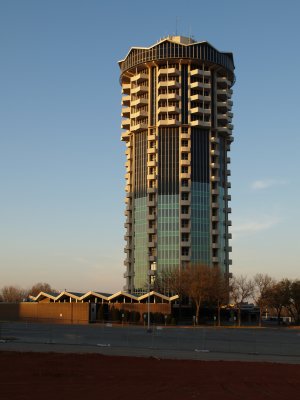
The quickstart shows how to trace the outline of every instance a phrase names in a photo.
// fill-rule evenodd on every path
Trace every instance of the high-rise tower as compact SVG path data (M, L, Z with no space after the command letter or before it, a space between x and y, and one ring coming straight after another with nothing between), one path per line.
M232 86L234 82L234 65L232 53L219 52L207 42L199 42L180 36L168 36L149 48L131 48L125 59L120 61L122 92L122 139L126 144L126 230L125 289L133 294L145 291L151 265L156 262L157 272L181 268L188 264L202 264L219 267L227 277L231 262L229 255L231 248L229 244L230 234L228 228L231 224L229 217L231 210L228 205L230 199L228 178L230 174L228 154L232 140Z

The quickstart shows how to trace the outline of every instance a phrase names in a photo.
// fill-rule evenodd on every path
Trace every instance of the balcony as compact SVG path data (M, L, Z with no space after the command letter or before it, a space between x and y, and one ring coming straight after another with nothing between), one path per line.
M220 181L220 177L216 175L212 175L211 177L211 181L218 182L216 181Z
M159 101L163 100L167 100L180 101L181 97L178 94L174 93L165 93L158 95L157 100Z
M229 176L231 176L231 170L227 169L226 171L226 175Z
M181 186L181 191L183 192L187 192L191 190L191 183L189 180L188 185L189 186Z
M147 193L156 193L157 189L156 187L148 187L147 189Z
M190 88L193 89L209 89L211 88L211 84L210 83L198 82L194 82L190 84Z
M201 69L194 69L190 71L190 76L193 77L202 77L200 76L209 77L210 75L210 71L206 71Z
M191 150L191 144L188 144L188 146L183 146L181 145L180 147L180 151L185 152L190 152Z
M183 206L190 206L191 202L190 200L181 200L180 204Z
M181 179L190 179L191 177L191 176L190 172L186 172L188 173L181 173L180 176Z
M210 141L213 143L219 143L219 138L216 136L211 136Z
M190 233L190 226L184 226L186 227L181 227L181 232L184 233Z
M218 126L217 128L218 132L224 133L228 133L229 135L230 129L229 131L228 125L224 126Z
M148 105L148 99L146 98L137 98L139 99L132 100L131 105L131 106L135 107L136 105L137 107L140 106Z
M181 243L181 247L191 247L191 240L190 239L186 241L183 241L182 239Z
M124 107L123 109L122 107L121 116L125 118L129 118L130 116L130 107Z
M228 233L227 236L228 239L232 239L232 234L230 233Z
M130 83L128 84L123 84L122 87L122 93L126 94L130 94L131 85Z
M187 213L181 213L180 216L181 219L190 219L191 217L191 212L190 211Z
M224 84L222 85L230 86L231 84L231 82L226 78L228 77L217 77L217 83Z
M231 163L231 158L229 157L226 158L226 163L229 163L227 164Z
M190 137L189 133L183 133L182 131L181 135L181 139L190 139Z
M227 113L221 113L223 114L218 113L217 115L217 119L220 120L228 122L227 121L231 119L229 118Z
M124 141L128 141L129 139L130 131L125 131L127 132L122 132L121 136L121 140Z
M156 160L151 160L153 161L148 161L147 165L149 166L147 167L156 167L157 165L157 164Z
M152 242L148 242L148 246L149 248L153 248L157 245L156 244L153 240Z
M211 231L212 235L219 235L219 231L215 229L214 229Z
M132 94L139 95L143 93L147 93L149 89L148 86L143 85L139 85L137 86L132 88L131 91Z
M150 154L155 154L156 152L156 148L154 147L150 147L147 149L147 153Z
M148 111L143 110L139 110L139 111L132 113L131 116L132 119L138 119L148 117Z
M219 189L217 188L215 188L211 190L212 195L219 195Z
M212 221L214 222L218 222L219 220L219 219L218 215L214 215L216 216L212 216Z
M181 261L190 261L190 255L181 255Z
M147 217L148 220L155 220L156 218L156 214L148 214Z
M180 161L180 165L184 166L188 166L192 163L191 162L190 160L181 159Z
M228 101L217 101L217 107L220 109L225 110L227 111L229 107L228 105Z
M199 119L197 120L191 121L190 124L191 126L195 126L208 127L206 128L211 127L211 122L209 121L203 121Z
M215 263L219 263L219 258L217 257L212 257L212 262Z
M180 83L175 80L168 80L166 81L162 81L158 82L158 88L164 88L177 89L175 88L179 89L181 87Z
M212 243L212 248L214 249L218 249L219 248L219 244L217 243Z
M219 208L219 204L216 202L214 202L211 204L212 208L216 208L214 209Z
M210 96L206 96L198 94L194 95L191 95L190 98L191 101L210 101L211 99L211 97Z
M147 180L155 180L157 177L157 175L155 174L148 174L147 176Z
M211 149L211 154L215 156L219 156L220 154L219 150L213 149Z
M220 164L215 162L210 164L212 169L218 169L220 166Z
M180 113L180 109L178 107L174 106L170 106L166 107L159 107L158 109L158 113L167 113L178 114Z
M130 106L130 95L125 95L127 96L123 96L122 99L122 106L126 107Z
M130 130L130 119L128 118L129 119L124 119L121 123L121 128L123 129Z
M148 234L156 234L157 230L155 227L150 227L152 228L148 228L147 231Z
M232 212L232 211L231 207L228 207L224 210L226 210L228 214Z
M148 79L148 75L144 73L139 73L135 75L131 78L131 82L137 83L138 84L144 81L147 81Z
M133 273L128 271L124 272L123 276L124 278L128 278L133 276Z
M157 121L157 125L158 127L161 126L178 126L180 125L180 121L176 119L172 118L168 118L170 119L166 119Z
M137 123L139 124L134 125L131 127L131 131L136 132L137 132L145 130L149 129L148 128L148 124L144 123Z
M210 108L205 108L197 107L193 107L195 108L191 108L190 111L191 114L202 114L200 115L205 114L210 114L211 110Z
M227 226L232 226L232 221L228 220L227 222Z
M166 75L173 76L178 76L180 75L180 71L176 68L160 68L158 71L158 76Z

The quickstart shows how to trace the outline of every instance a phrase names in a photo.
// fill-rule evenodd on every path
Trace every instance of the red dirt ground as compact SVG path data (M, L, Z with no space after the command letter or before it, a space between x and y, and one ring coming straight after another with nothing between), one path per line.
M0 400L55 399L85 400L90 396L101 399L125 399L139 398L143 400L153 399L158 400L220 399L259 400L271 399L276 400L294 399L299 398L300 388L300 366L268 363L220 361L166 360L151 358L116 357L93 354L24 353L13 352L0 352Z

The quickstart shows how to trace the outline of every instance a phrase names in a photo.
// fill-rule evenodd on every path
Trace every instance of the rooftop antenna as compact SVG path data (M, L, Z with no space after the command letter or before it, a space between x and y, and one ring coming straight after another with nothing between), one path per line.
M178 34L178 16L176 16L176 25L175 36L179 35Z

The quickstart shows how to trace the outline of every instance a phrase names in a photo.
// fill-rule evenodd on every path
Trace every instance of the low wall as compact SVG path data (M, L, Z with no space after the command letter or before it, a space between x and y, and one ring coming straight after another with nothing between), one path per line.
M90 318L89 315L90 303L55 303L0 303L0 321L19 321L17 320L25 321L42 322L65 323L67 324L72 323L78 324L83 323L88 323Z

